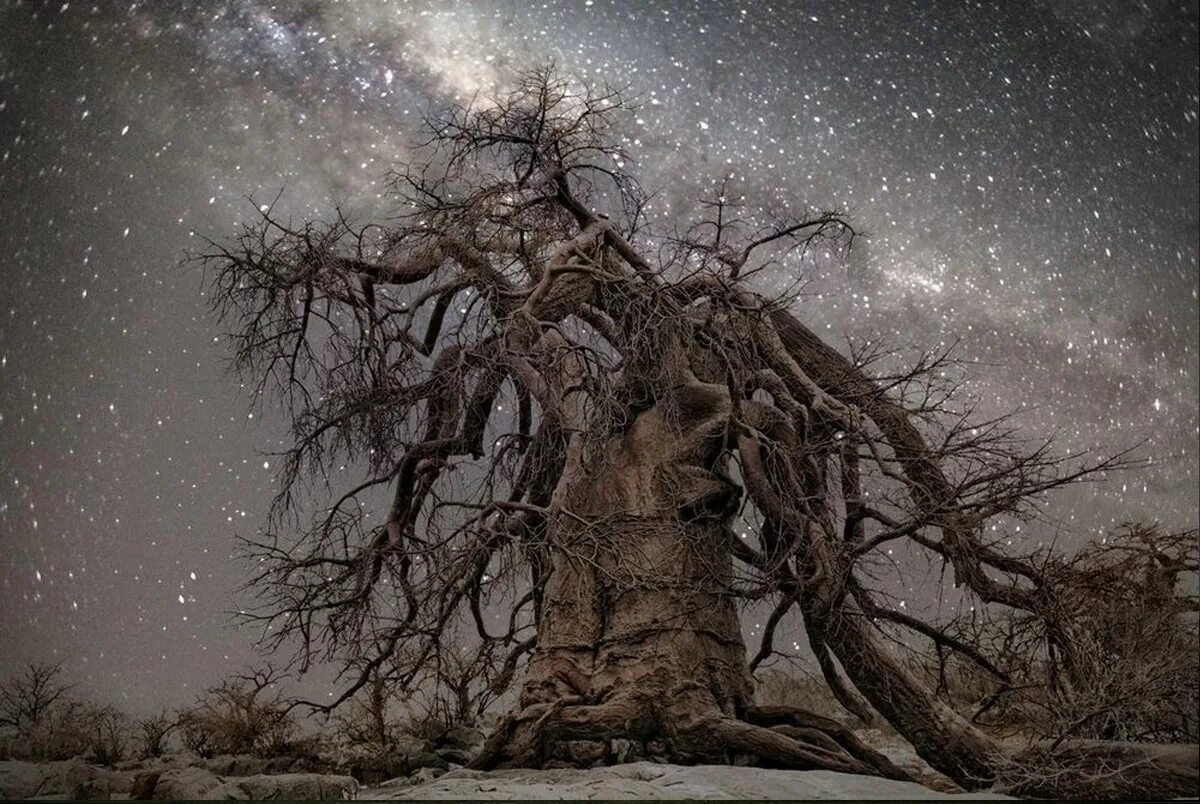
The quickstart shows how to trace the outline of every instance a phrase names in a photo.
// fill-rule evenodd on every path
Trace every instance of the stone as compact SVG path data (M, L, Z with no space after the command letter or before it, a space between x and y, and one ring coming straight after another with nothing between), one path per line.
M645 743L646 752L651 758L656 760L666 755L667 751L667 745L661 740L652 739Z
M223 784L224 780L215 774L203 768L195 767L173 768L161 772L152 788L151 800L167 801L178 800L203 800L212 798L211 792Z
M74 765L62 775L62 786L68 789L72 800L111 800L114 795L123 795L129 793L133 782L133 773L123 773L105 768L89 765Z
M318 801L355 799L360 784L350 776L304 773L288 773L275 775L261 774L239 779L231 779L210 791L206 798L213 799Z
M373 786L377 789L382 789L402 787L407 787L415 783L411 778L402 776L391 778Z
M151 800L155 786L162 771L158 770L140 772L135 775L129 794L130 800Z
M260 773L276 774L300 772L311 769L301 768L305 763L299 758L292 756L278 756L266 760L264 768ZM237 775L254 775L252 774L234 774Z
M425 752L412 755L408 755L408 763L410 771L422 768L435 768L443 771L448 770L449 762L435 753Z
M483 744L486 736L478 729L459 726L447 730L437 740L438 747L450 747L469 752L476 752Z
M615 738L611 740L609 747L616 764L621 764L630 761L634 754L634 746L633 741L623 738Z
M419 769L409 777L409 782L413 784L419 784L429 782L445 774L447 771L436 768L425 767Z
M33 763L21 761L1 761L0 766L0 799L7 800L16 800L32 798L43 793L48 781L47 775L42 768Z
M418 769L426 767L448 770L449 761L422 747L411 751L392 751L385 754L376 754L357 757L338 767L339 771L348 773L364 785L375 785L393 777L407 776Z
M473 757L472 754L462 749L454 747L438 748L434 753L440 758L451 764L465 765L469 763Z
M248 754L238 754L236 755L219 755L200 762L198 766L220 776L248 776L260 774L267 772L268 766L268 760Z

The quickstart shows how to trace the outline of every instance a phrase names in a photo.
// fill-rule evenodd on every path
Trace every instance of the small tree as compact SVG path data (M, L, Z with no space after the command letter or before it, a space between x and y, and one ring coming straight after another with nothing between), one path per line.
M23 738L29 758L50 761L69 759L87 754L92 748L94 735L90 730L88 717L92 707L87 704L67 698L57 702L35 726L31 727Z
M183 746L205 757L223 753L232 754L246 753L270 756L286 749L288 741L294 732L295 723L275 686L284 677L272 667L236 675L205 691L193 706L181 712L177 719Z
M112 706L86 706L81 713L81 726L86 736L88 756L98 764L111 766L127 757L130 746L129 732L132 724L126 715Z
M181 742L184 748L206 759L215 756L220 750L221 745L220 738L221 730L212 719L203 716L197 707L182 710L178 713L177 724Z
M178 718L170 714L168 710L164 709L156 714L136 720L139 745L138 749L142 758L161 757L167 748L167 741L170 735L178 727Z
M73 686L62 679L62 661L55 663L29 663L15 676L0 684L0 726L11 728L18 734L26 734L41 724L56 705L67 700Z
M372 671L370 680L364 688L348 702L344 711L339 714L336 721L339 735L348 745L364 747L378 753L386 753L395 743L397 727L393 711L396 694L395 686L389 683L377 669Z
M63 680L62 662L54 663L32 663L24 666L18 674L0 684L0 725L8 730L12 739L9 752L13 756L38 760L55 760L71 758L87 752L92 742L86 715L89 707L71 697L73 686Z

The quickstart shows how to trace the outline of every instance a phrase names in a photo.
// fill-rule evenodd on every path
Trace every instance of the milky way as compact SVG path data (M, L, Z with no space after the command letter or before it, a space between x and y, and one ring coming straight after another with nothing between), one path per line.
M829 338L885 336L905 347L961 341L962 355L979 363L970 387L988 411L1015 409L1031 436L1057 433L1061 449L1106 453L1139 443L1148 469L1074 491L1055 503L1041 539L1061 532L1067 546L1127 518L1157 519L1183 527L1198 523L1198 84L1196 3L1079 0L976 6L959 3L568 2L564 3L229 2L0 2L0 676L25 660L61 658L87 694L137 710L178 702L253 658L254 633L228 625L246 569L231 557L234 534L253 534L272 492L272 468L262 453L280 447L281 421L248 415L248 399L222 366L223 349L195 267L179 263L201 236L222 236L282 190L283 214L320 215L339 202L361 215L386 214L383 175L406 151L424 112L502 87L513 70L553 60L567 72L628 86L642 104L627 136L660 215L680 208L727 173L768 206L807 203L848 208L869 237L849 265L813 267L799 313Z

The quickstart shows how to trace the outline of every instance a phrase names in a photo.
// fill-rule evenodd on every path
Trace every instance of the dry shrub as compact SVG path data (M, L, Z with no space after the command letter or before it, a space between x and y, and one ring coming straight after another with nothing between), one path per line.
M62 662L53 664L30 663L0 685L0 726L6 730L2 751L5 758L51 761L86 755L99 764L111 765L125 758L129 750L129 719L112 706L100 706L77 700L72 694L73 686L63 680Z
M81 702L65 699L57 702L37 721L30 724L22 733L24 758L43 761L53 761L73 758L88 753L92 736L86 728L89 707Z
M125 714L109 705L102 707L86 707L84 713L84 727L86 731L87 747L87 754L98 764L111 766L125 759L130 753L131 743L129 735L133 724Z
M395 744L398 735L402 730L401 724L393 717L392 712L395 701L395 690L376 669L371 674L371 680L347 704L346 708L336 719L338 737L346 745L365 748L378 753L384 753Z
M253 754L261 756L275 756L287 751L296 726L278 692L273 689L282 676L270 669L234 676L204 692L192 707L181 712L177 721L181 739L185 747L206 758L219 754Z
M1036 613L1012 611L967 625L958 624L958 637L980 648L1010 679L1005 683L960 655L946 653L923 657L919 668L943 698L981 725L1049 740L1090 739L1148 742L1197 742L1200 705L1200 650L1195 597L1183 588L1195 582L1198 549L1195 532L1166 533L1153 526L1128 525L1071 559L1045 567L1045 606Z
M173 732L177 725L176 719L169 714L165 709L157 714L136 720L138 747L140 758L161 757L166 749L169 736Z

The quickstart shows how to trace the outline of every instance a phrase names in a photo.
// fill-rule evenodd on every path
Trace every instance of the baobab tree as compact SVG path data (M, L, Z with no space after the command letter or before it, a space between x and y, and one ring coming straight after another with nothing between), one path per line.
M512 92L428 119L429 136L390 178L397 211L382 224L282 220L270 206L236 238L205 253L215 309L230 328L233 365L290 415L294 441L282 457L271 523L248 547L259 568L252 582L273 645L297 645L296 663L335 659L350 668L337 707L379 672L403 689L441 662L449 634L458 634L492 693L519 683L519 700L474 762L479 768L594 763L647 755L682 763L742 761L787 768L820 768L903 777L903 773L836 723L805 712L755 706L751 670L774 654L778 622L797 612L831 687L850 708L887 719L936 768L969 788L991 784L1010 762L999 746L936 697L888 645L884 625L909 629L987 666L987 657L948 631L893 608L872 586L870 568L887 547L903 544L949 563L956 583L981 601L1053 618L1044 554L1017 555L984 536L989 521L1032 514L1046 491L1133 463L1126 454L1089 461L1025 443L1007 418L980 420L945 387L948 352L927 353L905 372L873 372L870 352L841 353L803 324L787 292L765 293L763 276L816 254L836 256L852 245L857 233L843 214L800 208L781 216L750 206L723 183L688 224L653 222L619 131L633 104L619 91L590 89L547 69L519 75ZM748 601L773 605L760 643L748 652L738 608Z

